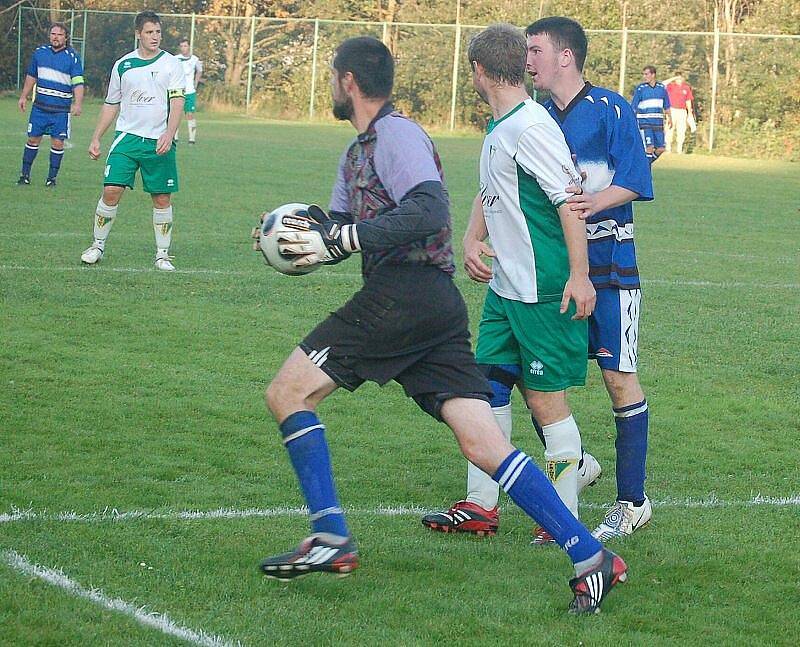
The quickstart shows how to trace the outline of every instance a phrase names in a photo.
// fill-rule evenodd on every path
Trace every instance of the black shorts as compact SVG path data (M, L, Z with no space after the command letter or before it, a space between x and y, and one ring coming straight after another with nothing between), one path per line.
M415 399L425 411L438 418L441 402L453 397L469 397L488 400L492 389L477 366L471 349L466 306L451 277L433 266L387 265L376 269L352 298L315 328L299 345L306 355L338 385L352 391L368 380L382 385L393 379L403 386L406 395Z

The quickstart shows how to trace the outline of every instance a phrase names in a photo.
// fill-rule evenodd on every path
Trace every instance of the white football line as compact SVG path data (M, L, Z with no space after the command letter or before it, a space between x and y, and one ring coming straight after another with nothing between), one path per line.
M681 287L735 288L780 289L796 290L800 288L800 283L766 283L729 281L719 282L700 280L668 279L642 279L643 287L650 285L659 285ZM96 268L90 268L77 264L73 266L48 267L42 266L0 265L0 271L40 272L66 272L81 271L127 273L146 273L163 274L148 266L139 268L100 266ZM169 274L234 276L271 277L279 277L270 273L259 274L255 272L245 271L205 269L183 269L179 268ZM316 279L329 278L360 279L362 275L358 273L337 271L315 276ZM463 276L458 276L457 281L466 283L467 279Z
M171 620L165 613L146 611L143 606L138 607L121 599L109 597L101 589L86 589L77 582L66 576L63 572L32 563L27 557L11 549L2 552L4 562L14 570L30 577L34 577L65 590L74 597L82 598L108 610L121 613L132 618L141 624L158 630L165 634L173 636L203 647L232 647L242 644L238 641L233 642L221 637L209 634L201 630L197 631L180 625Z
M37 511L31 508L23 510L13 507L10 512L0 514L0 523L32 521L82 522L87 523L108 521L171 520L240 519L304 516L308 514L306 507L248 508L243 509L229 508L220 508L212 510L162 511L135 510L121 511L110 507L98 512L82 513L71 511L49 513L45 510ZM712 495L706 498L668 498L651 501L653 507L681 509L738 507L800 507L800 494L784 497L766 496L759 494L747 500L724 500ZM431 511L431 507L413 506L380 506L376 508L361 508L345 509L346 515L376 517L418 516ZM589 509L606 509L611 503L581 503L581 507Z

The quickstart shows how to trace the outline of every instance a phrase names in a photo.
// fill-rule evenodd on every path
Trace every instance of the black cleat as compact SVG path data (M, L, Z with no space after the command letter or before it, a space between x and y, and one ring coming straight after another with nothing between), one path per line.
M45 185L47 187L56 187L57 183L55 178L47 178Z
M22 174L24 175L21 175L16 183L17 185L22 186L30 185L31 184L30 177L26 175Z
M575 596L569 606L569 612L575 614L596 614L600 612L600 606L606 596L614 586L627 580L627 566L621 558L603 547L602 552L603 559L598 567L588 570L579 576L570 580L570 584Z
M358 567L358 554L354 543L350 537L342 543L337 542L338 538L334 535L326 533L316 533L303 540L295 551L264 559L260 565L260 570L268 577L285 581L315 572L333 573L340 577L347 576Z

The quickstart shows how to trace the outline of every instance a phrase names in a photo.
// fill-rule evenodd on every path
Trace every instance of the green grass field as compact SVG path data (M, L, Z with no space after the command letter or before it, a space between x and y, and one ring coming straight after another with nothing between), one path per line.
M630 582L610 596L600 617L568 617L570 563L560 551L529 547L530 522L504 499L501 532L489 540L429 533L419 524L419 511L445 506L463 495L465 467L448 430L420 412L396 385L333 395L323 406L340 493L362 553L362 568L345 580L315 576L286 585L262 578L255 567L263 556L291 548L308 530L301 497L274 423L267 417L261 393L285 356L308 329L356 290L360 282L356 260L297 279L276 275L250 248L249 233L260 211L289 201L327 201L339 154L353 133L349 126L315 126L257 121L234 115L199 113L198 146L180 146L181 192L175 197L174 274L156 273L149 198L139 190L125 195L101 265L82 268L78 256L91 241L91 219L101 186L102 165L85 154L98 105L73 122L74 148L67 152L56 190L44 189L48 147L43 144L29 187L16 187L26 120L10 96L0 101L0 201L0 599L1 643L13 645L161 645L165 644L426 645L434 643L540 645L794 645L800 623L800 352L800 239L797 234L800 178L797 165L699 156L666 157L655 166L656 202L637 207L637 240L646 293L640 345L641 377L651 408L648 494L656 502L652 524L626 541L612 545L631 565ZM587 446L601 461L606 475L586 496L582 517L593 528L614 496L614 425L597 370L591 366L589 383L570 397ZM460 242L475 187L479 136L437 136L453 201L455 237ZM541 458L541 447L518 400L515 439L522 448ZM483 290L460 273L457 278L476 324Z

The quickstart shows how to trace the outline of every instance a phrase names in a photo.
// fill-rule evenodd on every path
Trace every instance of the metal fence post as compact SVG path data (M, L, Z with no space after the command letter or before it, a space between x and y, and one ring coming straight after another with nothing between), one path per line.
M85 70L86 65L85 54L87 35L87 16L88 12L85 8L83 11L83 26L82 30L81 51L81 60Z
M254 14L251 21L250 41L248 67L248 74L246 96L246 111L249 111L251 98L253 57L254 43L256 18Z
M25 8L20 6L18 10L18 24L17 28L18 34L17 63L17 83L16 81L17 90L19 90L21 86L21 72L22 60L21 45L22 23L22 13Z
M457 95L458 79L458 61L460 54L461 28L460 19L460 0L457 5L457 12L455 30L454 55L453 60L453 67L452 78L453 76L451 95L450 118L449 128L452 132L455 127L455 112Z
M315 19L314 24L314 31L312 57L312 67L311 82L309 106L309 120L313 119L314 111L316 84L317 61L319 29L319 19Z
M619 82L618 91L620 95L625 96L625 84L627 55L627 42L628 38L627 23L627 2L624 2L622 9L622 37L621 44L620 65Z
M712 76L711 81L712 87L710 124L708 148L710 153L713 149L715 134L716 106L716 101L718 78L719 55L720 33L718 21L718 10L715 8L714 17L714 41L712 63Z

